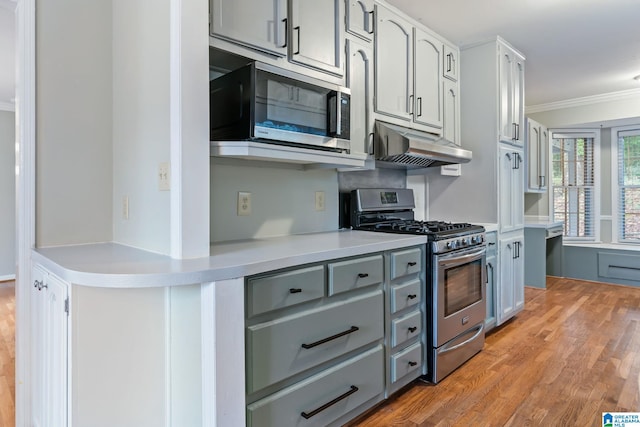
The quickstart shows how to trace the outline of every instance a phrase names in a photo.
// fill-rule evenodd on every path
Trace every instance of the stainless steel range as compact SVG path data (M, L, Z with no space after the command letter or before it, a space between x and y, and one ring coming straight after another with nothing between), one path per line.
M485 229L481 226L465 223L454 223L442 221L415 221L413 191L409 189L357 189L351 193L351 224L354 229L381 232L423 235L427 237L427 275L425 295L427 295L425 323L426 335L425 364L428 368L426 376L431 382L437 383L482 349L484 342L484 322L486 315L485 286L486 280Z

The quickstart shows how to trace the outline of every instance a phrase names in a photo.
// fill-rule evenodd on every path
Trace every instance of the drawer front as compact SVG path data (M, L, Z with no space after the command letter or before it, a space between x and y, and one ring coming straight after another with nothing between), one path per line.
M421 343L416 343L402 351L391 356L391 382L393 383L406 376L413 373L416 377L420 375L421 371L422 353Z
M391 280L411 274L418 273L421 271L423 262L422 259L422 251L418 248L401 251L391 253Z
M376 255L367 257L332 263L328 264L328 292L330 296L338 293L347 291L358 288L380 283L383 281L383 260L382 255Z
M419 278L391 288L391 312L393 313L417 304L421 301L422 295L422 285Z
M254 403L248 405L247 416L248 425L252 427L312 426L325 426L384 391L384 360L382 347L378 346L368 351ZM337 399L333 405L327 404Z
M254 315L316 299L324 296L324 282L325 276L323 264L269 276L248 279L247 298L248 317Z
M383 337L383 295L381 290L304 312L248 327L247 336L247 381L249 393L255 391L377 340Z
M397 346L411 339L412 338L420 335L422 328L422 314L419 310L393 320L391 327L391 344L392 348Z

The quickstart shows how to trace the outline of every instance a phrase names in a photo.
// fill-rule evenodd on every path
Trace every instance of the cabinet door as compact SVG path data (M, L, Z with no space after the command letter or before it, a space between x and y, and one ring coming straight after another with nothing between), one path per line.
M291 60L317 69L341 76L344 74L343 65L344 46L342 8L343 0L317 0L313 1L291 0L290 56Z
M443 137L450 141L460 145L460 100L458 94L458 83L444 78L443 85Z
M513 150L513 158L514 164L512 172L510 192L511 216L512 214L511 223L513 229L520 229L524 227L524 158L522 150L518 149L519 150Z
M512 317L515 312L515 301L513 277L513 273L514 259L516 255L515 239L500 240L499 249L499 280L496 288L497 292L497 300L498 304L497 311L497 325L501 324L505 321Z
M374 124L373 115L373 49L365 43L359 43L349 39L347 46L347 85L351 91L351 135L351 152L373 154L373 131Z
M347 31L367 41L372 41L374 32L375 21L374 14L374 4L373 0L346 0L346 21Z
M444 43L443 54L443 76L453 81L457 81L459 72L458 69L458 61L459 53L457 49Z
M487 275L486 298L486 311L485 326L486 330L495 326L496 322L496 299L497 270L496 272L497 264L495 255L487 258L486 263Z
M384 7L376 5L375 64L375 106L376 112L384 114L409 121L411 120L411 111L410 102L413 96L413 69L412 26L402 18Z
M527 164L527 191L532 191L537 192L540 187L540 167L539 163L540 157L540 144L541 140L540 129L538 123L532 120L528 120L527 123Z
M414 28L414 81L413 118L416 123L427 125L436 129L442 129L443 117L442 119L441 72L442 68L441 63L443 45L440 41L421 30Z
M541 125L539 133L540 134L539 155L539 160L538 164L540 177L540 188L539 186L541 192L546 192L548 187L547 178L548 170L547 170L549 150L549 133L547 128Z
M265 0L258 2L251 0L212 0L210 4L211 12L211 28L213 35L232 40L238 43L279 56L287 56L287 32L289 24L287 13L287 0Z
M520 234L515 242L516 255L513 261L513 277L514 299L514 307L515 313L520 312L524 307L524 249L524 235Z
M32 359L31 363L32 381L32 409L34 426L45 426L49 425L62 426L67 425L67 377L68 336L67 332L68 318L66 305L68 285L38 268L34 268L33 272L32 303Z
M512 70L516 55L503 45L498 45L499 61L499 130L500 134L499 138L501 141L511 143L515 136L515 125L513 117L513 87Z
M525 129L524 126L524 60L518 55L514 53L511 73L512 85L511 83L512 93L512 104L513 108L512 119L515 125L515 135L512 135L513 137L512 143L519 146L523 146Z
M506 232L512 230L514 226L512 216L513 216L511 203L512 189L512 179L514 164L514 152L511 147L505 146L501 146L499 152L499 182L498 189L499 195L498 199L499 203L498 209L499 213L499 226L501 232Z

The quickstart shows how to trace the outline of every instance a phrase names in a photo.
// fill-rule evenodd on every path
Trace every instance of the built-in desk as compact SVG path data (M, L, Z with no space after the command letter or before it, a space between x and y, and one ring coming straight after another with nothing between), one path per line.
M542 288L546 288L546 275L559 276L563 276L562 271L562 246L563 222L535 221L526 221L525 226L525 285Z

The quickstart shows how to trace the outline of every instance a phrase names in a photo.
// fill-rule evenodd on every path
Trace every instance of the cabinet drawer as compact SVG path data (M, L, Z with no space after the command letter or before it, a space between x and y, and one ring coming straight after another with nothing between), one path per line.
M382 255L376 255L367 257L332 263L328 264L328 292L329 296L346 291L383 282L383 262Z
M420 279L416 279L391 288L391 312L394 313L403 309L417 304L421 301L422 285Z
M419 310L393 320L391 326L391 348L395 347L412 338L420 335L422 328L422 318L421 313Z
M325 426L383 392L384 384L383 374L384 370L383 348L379 346L364 353L256 402L248 405L247 416L248 425L252 427L311 426ZM322 410L321 408L339 397L341 399ZM310 417L306 419L303 414Z
M418 248L417 248L391 253L391 278L392 280L403 276L420 272L422 268L422 251Z
M310 267L263 277L252 278L248 279L247 296L248 317L254 315L316 299L324 296L324 265L318 265Z
M248 327L247 336L247 376L248 392L255 391L365 345L383 337L383 294L381 290L332 304Z
M416 343L402 351L391 356L391 383L395 382L413 372L416 377L421 373L422 355L421 343Z

